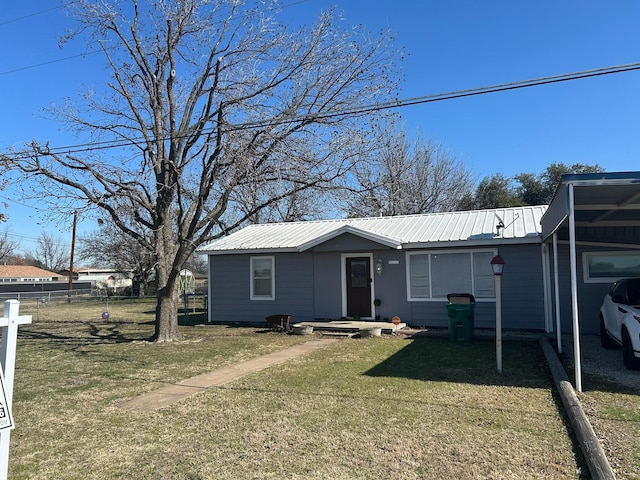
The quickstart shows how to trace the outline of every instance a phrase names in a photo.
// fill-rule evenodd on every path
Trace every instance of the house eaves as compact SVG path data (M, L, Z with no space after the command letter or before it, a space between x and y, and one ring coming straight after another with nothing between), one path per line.
M482 247L493 247L501 245L541 244L543 238L538 234L525 237L515 238L504 238L494 235L488 235L483 238L471 238L467 240L447 241L423 242L418 242L402 245L401 249L429 249L433 248Z

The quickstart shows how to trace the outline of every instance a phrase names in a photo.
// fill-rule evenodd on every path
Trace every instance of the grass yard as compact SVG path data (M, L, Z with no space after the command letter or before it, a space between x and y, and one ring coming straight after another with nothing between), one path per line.
M622 388L618 385L610 383L598 377L586 377L585 383L588 387L579 397L585 411L604 449L608 459L618 479L640 479L640 388Z
M581 461L552 392L551 380L537 343L504 342L503 375L496 374L494 342L475 341L472 345L455 345L442 338L389 338L348 339L314 353L262 371L152 413L140 414L120 410L117 403L165 384L308 340L306 336L288 336L260 329L217 326L182 326L183 339L168 345L152 345L145 341L153 331L153 304L136 301L109 304L110 319L101 319L102 304L65 305L49 313L39 311L39 321L20 327L13 411L16 425L11 437L10 479L407 479L430 478L578 478ZM637 410L628 423L638 423ZM30 313L26 304L20 313ZM634 471L627 463L624 472Z

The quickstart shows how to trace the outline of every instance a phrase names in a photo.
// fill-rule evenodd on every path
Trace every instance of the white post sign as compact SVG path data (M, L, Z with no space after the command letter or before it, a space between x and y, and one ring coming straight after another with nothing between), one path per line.
M1 334L0 359L0 376L2 387L2 395L0 399L0 408L4 408L8 421L0 416L0 428L0 480L7 480L8 476L9 449L11 428L13 428L13 420L11 416L11 411L13 392L18 325L30 323L32 319L31 315L19 316L19 300L6 300L4 304L4 315L0 319Z
M9 430L14 428L13 418L11 412L10 406L7 398L5 385L4 376L0 368L0 431L5 430Z

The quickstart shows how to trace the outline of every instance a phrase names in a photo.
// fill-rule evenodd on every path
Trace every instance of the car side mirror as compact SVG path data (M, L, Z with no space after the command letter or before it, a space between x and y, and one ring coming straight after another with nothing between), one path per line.
M615 303L623 303L623 296L618 294L619 295L613 295L612 298L612 302Z

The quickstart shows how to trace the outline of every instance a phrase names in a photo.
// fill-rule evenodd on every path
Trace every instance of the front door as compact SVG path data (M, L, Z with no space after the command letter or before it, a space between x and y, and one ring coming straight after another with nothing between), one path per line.
M346 313L348 317L371 317L371 286L372 282L371 273L371 259L368 257L346 257L346 300L347 311Z

